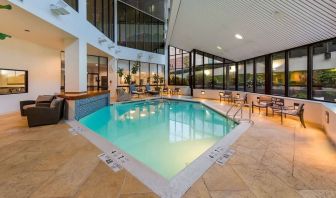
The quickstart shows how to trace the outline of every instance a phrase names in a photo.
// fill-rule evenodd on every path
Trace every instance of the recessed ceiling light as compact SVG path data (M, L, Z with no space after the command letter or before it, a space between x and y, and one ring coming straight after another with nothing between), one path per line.
M243 36L239 34L235 34L235 38L239 39L243 39Z
M23 30L26 32L30 32L30 30L28 29Z
M221 46L217 46L217 49L221 50L223 48Z

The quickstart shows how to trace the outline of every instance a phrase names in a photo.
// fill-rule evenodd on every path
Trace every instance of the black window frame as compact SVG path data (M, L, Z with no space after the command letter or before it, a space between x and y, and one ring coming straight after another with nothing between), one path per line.
M0 94L0 96L3 95L9 95L24 94L29 92L29 79L28 74L29 74L28 70L16 69L4 68L0 68L0 72L2 70L12 71L17 72L15 71L21 72L25 72L25 77L24 79L25 83L24 81L25 91L23 92L16 93Z

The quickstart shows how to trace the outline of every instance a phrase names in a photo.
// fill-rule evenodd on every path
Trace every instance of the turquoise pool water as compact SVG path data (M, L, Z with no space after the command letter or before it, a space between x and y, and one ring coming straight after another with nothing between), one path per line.
M231 131L236 125L236 123L199 103L188 102L175 100L161 100L154 100L113 105L102 109L81 119L80 123L84 125L109 141L119 148L161 175L169 180L181 170L212 146L220 139Z

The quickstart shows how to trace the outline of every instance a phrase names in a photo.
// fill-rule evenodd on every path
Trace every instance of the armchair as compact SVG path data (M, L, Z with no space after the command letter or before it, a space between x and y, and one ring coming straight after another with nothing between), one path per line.
M32 127L44 125L56 124L58 123L61 118L62 120L64 105L64 99L62 98L57 98L52 101L49 107L43 106L37 106L26 109L26 113L29 127Z

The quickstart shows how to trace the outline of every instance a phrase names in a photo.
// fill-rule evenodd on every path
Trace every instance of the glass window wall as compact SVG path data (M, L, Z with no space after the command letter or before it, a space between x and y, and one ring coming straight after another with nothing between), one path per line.
M265 93L265 61L265 57L263 56L255 59L256 75L255 74L256 80L255 78L256 82L255 84L256 86L255 91L258 93Z
M272 55L272 94L276 95L285 96L285 52L281 52Z
M87 20L103 33L109 38L114 41L114 0L87 0ZM125 9L120 8L121 13L118 13L118 18L122 16L125 20L125 13L122 11Z
M249 92L253 92L254 90L254 61L252 58L251 60L247 60L246 63L246 91Z
M329 41L320 43L313 45L313 63L312 68L313 66L312 79L312 98L316 100L327 101L332 102L336 102L336 39L334 39Z
M289 93L288 93L290 97L293 97L306 99L307 97L307 69L308 59L307 57L308 51L307 47L303 47L301 48L297 48L289 51L288 69L289 73L289 80L288 85Z
M240 91L244 91L245 89L245 63L243 62L239 62L238 65L238 90Z
M117 86L120 87L128 87L130 83L135 83L137 87L138 86L143 86L143 87L147 84L151 85L152 86L163 86L164 84L165 72L164 73L165 68L164 65L153 64L136 61L132 61L119 59L118 62L118 77Z
M164 22L143 12L132 7L122 2L118 1L118 44L122 46L143 50L156 53L164 54Z

